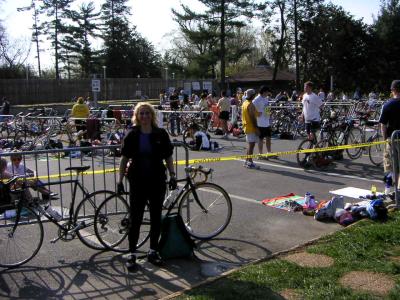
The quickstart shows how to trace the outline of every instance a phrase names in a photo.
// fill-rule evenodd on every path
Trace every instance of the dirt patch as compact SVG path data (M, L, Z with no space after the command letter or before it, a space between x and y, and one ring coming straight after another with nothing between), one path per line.
M388 258L393 262L397 264L400 264L400 256L392 256Z
M290 254L281 258L284 260L289 261L297 264L302 267L308 267L312 268L323 267L329 267L333 265L334 264L334 260L330 257L325 255L317 254L313 254L305 252L300 252L296 253Z
M302 298L300 294L294 289L286 289L284 290L283 290L279 293L284 299L289 300L301 300Z
M395 287L395 283L393 279L387 275L382 273L367 272L359 271L353 271L343 276L340 280L340 282L343 286L351 288L351 289L363 292L369 292L381 296L385 296Z

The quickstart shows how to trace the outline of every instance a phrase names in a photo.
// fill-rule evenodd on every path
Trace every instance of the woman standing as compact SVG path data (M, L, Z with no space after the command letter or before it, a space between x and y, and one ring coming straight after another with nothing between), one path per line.
M148 261L156 265L162 265L162 260L158 253L158 247L161 225L162 204L165 196L166 188L166 171L163 161L165 160L170 176L170 189L176 189L176 182L172 156L173 152L173 147L167 133L164 129L158 128L155 111L151 105L147 103L141 102L135 108L132 122L134 126L124 139L122 144L118 186L118 193L124 192L123 181L129 159L130 161L127 173L130 188L130 217L131 225L128 237L131 255L126 264L128 271L134 271L136 267L136 258L135 253L146 203L148 200L149 206L151 223L150 230L150 249L147 255Z

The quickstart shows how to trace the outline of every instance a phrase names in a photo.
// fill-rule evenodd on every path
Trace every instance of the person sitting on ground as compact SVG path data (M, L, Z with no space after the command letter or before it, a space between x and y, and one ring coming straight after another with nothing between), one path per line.
M44 183L38 179L34 178L35 172L27 167L22 162L22 155L18 152L14 152L10 157L11 162L7 163L6 172L12 176L19 175L28 176L27 180L28 186L36 190L42 194L43 199L47 199L57 196L57 194L52 192L44 186Z
M78 97L77 102L73 105L71 113L71 117L74 118L80 118L85 119L89 117L90 112L89 107L84 101L83 97ZM75 120L76 131L78 132L82 130L83 131L87 130L86 129L86 120Z
M218 144L216 142L212 142L210 139L210 135L200 130L198 125L196 123L192 123L189 127L189 134L193 139L194 140L189 143L189 147L193 150L199 151L200 150L204 150L209 151L207 150L212 150L212 146L211 146L213 143L213 149L218 148Z

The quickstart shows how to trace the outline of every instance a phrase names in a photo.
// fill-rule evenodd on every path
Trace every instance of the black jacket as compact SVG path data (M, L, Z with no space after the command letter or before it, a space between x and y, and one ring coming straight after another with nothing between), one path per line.
M163 161L173 154L173 146L169 138L168 134L164 129L153 127L150 137L150 142L152 150L151 157L151 166L152 180L165 182L166 178L166 170ZM121 154L131 160L133 160L128 170L128 178L140 182L141 180L141 170L135 167L139 164L136 163L140 158L139 148L140 134L140 126L134 126L125 137L122 143Z

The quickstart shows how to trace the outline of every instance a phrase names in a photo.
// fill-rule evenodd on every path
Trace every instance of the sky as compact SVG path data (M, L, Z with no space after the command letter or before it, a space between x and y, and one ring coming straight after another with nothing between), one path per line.
M189 5L195 10L201 9L201 4L195 0L129 0L128 4L131 8L132 15L130 21L136 26L137 30L154 45L157 50L162 50L166 48L167 42L166 35L178 27L172 19L171 7L179 10L181 3ZM28 6L32 0L3 0L0 5L0 18L5 26L10 37L29 40L31 35L30 27L32 26L31 12L17 12L17 7ZM365 23L371 24L373 20L373 15L377 15L380 5L380 0L331 0L332 3L342 6L347 11L358 18L363 18ZM32 45L30 62L34 64L34 48ZM50 62L50 58L46 59Z

